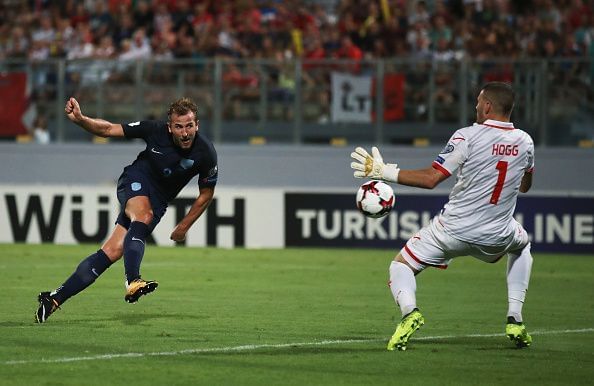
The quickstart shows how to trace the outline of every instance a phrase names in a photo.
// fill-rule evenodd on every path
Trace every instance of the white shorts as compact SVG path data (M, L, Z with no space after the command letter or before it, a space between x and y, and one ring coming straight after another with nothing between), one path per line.
M451 236L445 232L438 215L433 218L430 224L424 227L412 237L407 242L400 252L408 264L416 270L420 271L429 266L442 269L446 269L452 259L459 256L465 256L469 255L486 262L491 263L495 263L508 252L522 250L529 242L529 238L527 232L517 221L513 220L515 225L515 231L508 238L504 244L492 246L474 244L459 240Z

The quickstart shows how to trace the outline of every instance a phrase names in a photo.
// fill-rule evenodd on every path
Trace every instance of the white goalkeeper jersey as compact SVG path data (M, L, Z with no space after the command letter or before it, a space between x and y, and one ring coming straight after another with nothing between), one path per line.
M513 123L488 120L481 124L477 124L457 130L431 166L449 176L457 171L456 182L449 196L449 200L442 210L439 219L447 233L460 240L481 245L499 245L505 243L514 234L513 215L522 178L525 172L532 173L534 165L534 146L532 138L524 131L514 128Z

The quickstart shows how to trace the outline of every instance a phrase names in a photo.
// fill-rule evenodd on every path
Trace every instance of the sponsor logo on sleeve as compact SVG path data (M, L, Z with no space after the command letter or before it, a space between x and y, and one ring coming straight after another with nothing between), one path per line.
M210 178L214 176L218 173L218 167L216 164L214 167L210 169L207 175L207 178Z
M454 145L450 143L449 143L441 150L440 154L446 154L451 153L454 149Z
M438 157L435 159L435 163L436 162L440 164L443 164L445 161L445 159L440 156L436 156Z
M214 167L209 170L206 176L206 177L200 179L201 184L202 183L207 183L209 184L216 183L218 179L218 166L215 165Z

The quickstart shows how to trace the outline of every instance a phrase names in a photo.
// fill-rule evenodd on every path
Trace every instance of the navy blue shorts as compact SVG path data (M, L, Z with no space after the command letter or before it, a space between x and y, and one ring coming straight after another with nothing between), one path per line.
M129 199L138 196L144 196L148 197L153 211L153 220L148 226L151 233L165 213L167 207L167 203L161 199L148 178L144 174L128 170L125 170L118 180L117 187L117 197L120 204L120 212L115 223L121 225L128 230L131 220L125 213L126 204Z

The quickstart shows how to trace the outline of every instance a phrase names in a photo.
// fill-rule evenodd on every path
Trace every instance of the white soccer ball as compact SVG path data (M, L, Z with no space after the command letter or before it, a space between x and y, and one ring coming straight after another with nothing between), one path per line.
M372 180L361 185L358 190L356 196L356 203L359 210L365 215L372 218L380 218L388 214L393 207L395 199L393 189L387 184L381 181Z

